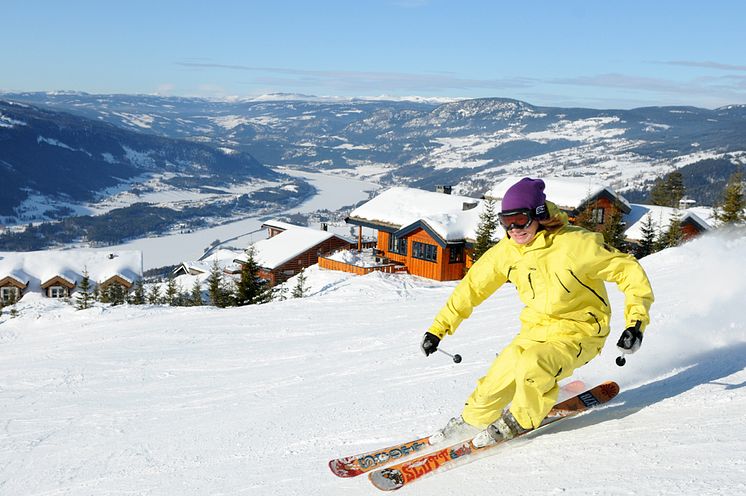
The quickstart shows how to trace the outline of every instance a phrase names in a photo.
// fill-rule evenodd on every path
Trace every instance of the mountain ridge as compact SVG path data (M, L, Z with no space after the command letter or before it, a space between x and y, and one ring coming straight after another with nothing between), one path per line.
M632 109L601 109L536 106L510 98L484 98L437 102L417 100L335 99L302 95L276 95L272 98L225 100L145 95L113 95L19 93L2 95L19 101L72 112L138 132L196 142L247 153L269 167L282 166L317 172L337 173L374 180L384 185L402 184L431 190L436 184L450 184L460 194L479 196L507 175L591 176L641 200L655 179L675 170L682 171L689 196L704 204L714 204L729 175L746 162L746 105L729 105L713 109L684 106L643 107ZM719 165L708 172L708 161L714 161Z

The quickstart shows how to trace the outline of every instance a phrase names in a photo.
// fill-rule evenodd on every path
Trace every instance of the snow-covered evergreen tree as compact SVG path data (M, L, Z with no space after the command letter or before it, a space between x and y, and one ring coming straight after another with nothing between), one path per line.
M88 271L84 269L82 274L82 278L79 285L76 298L77 302L77 308L82 310L90 307L93 300L93 295L91 291L91 283Z
M473 253L472 257L473 261L477 261L481 256L495 244L493 238L498 225L498 218L495 210L497 202L493 199L486 199L484 205L484 210L480 213Z
M171 306L176 306L178 302L179 290L177 283L173 277L169 277L167 282L165 296L165 303Z
M197 279L194 283L191 292L189 303L192 306L199 306L203 305L202 294L201 282Z
M649 211L641 227L641 231L642 237L637 248L636 253L637 258L642 258L655 252L656 238L656 229L652 219L652 215Z
M254 247L250 246L246 251L247 259L242 265L240 278L236 285L235 298L236 305L241 306L267 302L271 294L267 291L267 284L259 275L259 266L256 261Z
M304 298L307 294L309 289L306 285L307 279L303 268L299 273L296 278L296 284L292 292L292 298Z
M746 222L746 200L743 193L743 177L741 172L736 172L730 178L724 190L722 205L717 208L715 212L715 218L720 222L724 224L738 224Z

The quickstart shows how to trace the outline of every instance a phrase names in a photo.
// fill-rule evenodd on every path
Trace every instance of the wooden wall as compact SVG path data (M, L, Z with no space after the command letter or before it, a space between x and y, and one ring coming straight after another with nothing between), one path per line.
M419 229L407 237L407 255L405 256L388 251L390 234L383 231L378 231L378 249L384 252L389 259L405 264L410 274L428 278L440 281L459 280L463 278L466 268L465 262L455 263L449 263L450 254L448 248L442 248L425 230ZM414 241L437 246L436 262L414 258L412 254Z
M268 280L273 285L280 283L298 274L301 270L317 263L321 254L332 252L341 249L350 248L350 243L341 238L334 236L289 260L280 266L275 268L270 271L265 269L260 269L260 276Z

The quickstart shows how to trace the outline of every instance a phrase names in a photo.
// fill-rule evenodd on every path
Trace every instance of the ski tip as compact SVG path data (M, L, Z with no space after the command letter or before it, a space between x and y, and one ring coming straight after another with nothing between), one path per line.
M355 477L363 473L357 466L346 459L335 459L329 461L328 465L332 473L337 476L343 478Z
M598 387L603 395L610 399L616 396L620 391L620 387L616 382L612 381L606 381L598 386Z
M391 491L396 490L404 486L404 482L402 474L399 470L388 468L384 468L370 473L368 477L372 484L377 488L384 491Z

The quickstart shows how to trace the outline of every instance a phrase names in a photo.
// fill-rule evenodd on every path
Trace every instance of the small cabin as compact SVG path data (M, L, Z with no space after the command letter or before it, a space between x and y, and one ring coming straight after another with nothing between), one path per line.
M28 279L17 272L15 274L6 276L0 279L0 298L4 304L6 304L18 301L23 295L29 285Z
M673 220L678 219L684 240L688 240L712 229L711 225L693 211L660 206L637 204L632 204L632 211L625 219L629 227L625 231L625 239L632 244L637 244L644 239L644 227L649 221L654 231L659 234L668 230Z
M547 200L555 204L568 215L570 223L576 223L580 214L587 211L591 221L596 225L596 230L600 231L604 230L606 224L618 211L623 216L631 213L631 206L624 197L608 185L596 182L587 177L580 177L576 178L568 177L556 178L552 177L542 178L545 184L545 193ZM496 200L499 205L507 190L521 179L522 177L512 176L505 179L492 188L485 196Z
M125 288L131 288L135 280L142 278L142 252L138 250L127 250L112 252L93 250L47 250L28 252L0 252L0 295L6 303L10 299L20 300L25 294L36 293L48 298L59 299L74 297L78 283L87 277L90 282L99 281L101 285L116 283Z
M56 275L41 283L41 288L44 292L44 295L50 298L67 298L71 296L72 291L76 285L76 281L70 279L61 275Z

